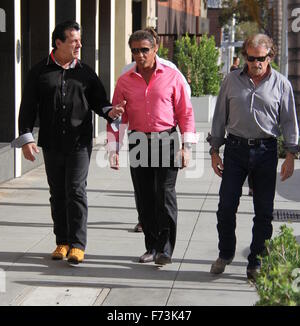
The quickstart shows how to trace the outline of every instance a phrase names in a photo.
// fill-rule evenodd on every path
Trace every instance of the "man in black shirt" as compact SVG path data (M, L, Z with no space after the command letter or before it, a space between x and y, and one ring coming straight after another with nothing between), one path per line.
M51 210L57 247L52 254L52 259L62 259L68 257L68 262L77 264L83 261L87 235L87 214L88 210L86 188L88 171L92 146L92 110L110 122L124 113L125 102L113 107L107 99L103 85L94 71L88 66L79 61L81 42L80 26L75 21L67 21L56 26L52 36L52 45L54 49L48 57L33 67L28 76L22 99L19 116L19 137L12 144L17 147L21 147L25 158L34 162L38 149L31 132L38 113L40 122L38 145L42 147L50 193Z

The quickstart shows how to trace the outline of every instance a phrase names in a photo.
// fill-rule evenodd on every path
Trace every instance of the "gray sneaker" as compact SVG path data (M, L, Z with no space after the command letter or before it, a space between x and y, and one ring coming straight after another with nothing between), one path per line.
M219 257L211 266L211 268L210 273L215 274L220 274L224 272L226 265L228 265L232 262L233 258L229 259L224 259Z

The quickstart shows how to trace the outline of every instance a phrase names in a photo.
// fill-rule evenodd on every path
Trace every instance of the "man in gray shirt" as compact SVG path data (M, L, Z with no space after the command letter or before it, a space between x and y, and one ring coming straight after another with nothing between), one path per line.
M270 63L275 54L273 42L269 37L263 34L258 34L248 38L243 45L242 53L246 62L244 69L239 69L227 75L222 84L215 109L211 132L211 136L208 140L211 146L210 150L212 166L216 174L222 178L220 189L220 199L217 214L217 227L219 238L219 258L211 265L211 273L220 274L225 270L225 266L231 263L235 254L236 242L235 230L236 224L236 215L244 181L250 171L253 179L253 199L255 215L253 220L252 241L248 258L247 275L249 279L255 279L260 266L257 256L263 254L265 249L265 240L270 239L272 235L272 217L275 192L277 164L277 138L282 131L286 152L286 157L281 168L281 181L287 180L293 173L295 155L298 151L298 128L292 87L288 80L282 75L271 68ZM224 162L219 155L219 147L225 143Z

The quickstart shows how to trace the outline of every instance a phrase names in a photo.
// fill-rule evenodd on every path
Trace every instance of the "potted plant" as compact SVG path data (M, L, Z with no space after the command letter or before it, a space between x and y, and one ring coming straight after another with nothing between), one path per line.
M222 76L220 72L221 67L218 63L219 57L219 51L215 45L215 41L213 36L209 38L206 34L198 42L195 36L191 39L187 34L175 42L175 57L178 67L185 76L191 86L192 96L191 100L194 109L195 119L198 122L209 122L213 116L216 99L216 95L218 94Z

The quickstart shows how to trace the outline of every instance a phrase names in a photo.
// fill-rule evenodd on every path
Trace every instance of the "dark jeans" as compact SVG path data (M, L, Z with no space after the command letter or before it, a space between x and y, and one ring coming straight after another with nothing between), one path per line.
M142 166L130 167L131 175L134 188L138 213L145 237L145 242L146 250L150 250L154 249L159 252L164 252L171 256L174 249L176 240L177 218L178 211L177 206L177 201L175 188L178 170L173 163L168 167L162 167L159 161L159 166L151 167L151 141L149 140L148 144L149 148L148 155L148 161L149 165L145 167ZM169 147L170 150L171 162L174 162L174 152L178 151L174 149L173 142ZM161 141L159 144L159 152L164 151ZM130 144L130 153L136 144ZM132 157L130 154L130 161L132 162Z
M247 175L251 172L253 183L253 199L255 215L253 221L252 238L252 242L250 246L250 253L248 257L249 265L254 266L260 264L257 255L263 254L265 247L265 240L270 239L272 235L272 216L276 182L277 156L277 143L275 139L269 140L258 145L249 146L229 137L226 141L224 155L224 170L219 194L220 198L217 214L217 228L219 236L219 255L221 258L228 259L234 256L236 247L236 238L235 234L236 222L236 214L239 204L240 197L242 193L242 187Z
M65 244L84 250L86 246L87 238L87 220L88 210L86 189L88 172L92 148L91 144L90 146L79 148L70 153L66 154L52 150L43 150L46 171L48 182L50 189L50 196L51 212L54 225L54 233L56 236L56 245Z

